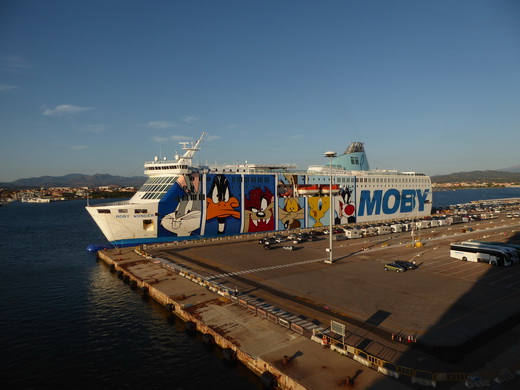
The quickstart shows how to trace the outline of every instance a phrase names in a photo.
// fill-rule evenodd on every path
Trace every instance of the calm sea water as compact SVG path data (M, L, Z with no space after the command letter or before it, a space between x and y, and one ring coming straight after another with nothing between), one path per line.
M262 389L259 379L241 364L229 365L224 361L218 348L209 349L199 338L187 336L182 321L168 319L165 310L152 300L143 300L138 292L132 290L85 250L88 244L106 242L84 209L85 201L71 201L46 204L15 203L6 207L0 207L0 246L2 253L0 264L0 342L2 358L0 381L3 388L14 389L84 389L126 388L167 389Z
M442 207L457 204L463 204L471 201L478 200L503 199L506 198L520 198L520 188L480 188L476 189L467 189L451 191L435 191L433 194L433 207Z
M260 380L239 363L231 366L225 363L218 348L208 349L199 338L187 336L182 321L168 319L165 310L152 300L143 300L138 292L132 290L84 249L89 244L106 242L84 208L84 200L44 204L15 203L0 209L0 246L2 253L0 264L0 343L3 362L0 366L0 379L4 388L30 389L92 388L201 389L261 389ZM434 193L434 207L485 199L520 197L520 189L478 189L438 192Z

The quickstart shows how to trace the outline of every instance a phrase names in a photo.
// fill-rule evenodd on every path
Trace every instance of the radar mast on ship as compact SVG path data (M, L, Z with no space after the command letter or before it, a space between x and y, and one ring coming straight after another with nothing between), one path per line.
M199 139L194 143L192 142L180 142L178 143L182 145L182 149L186 151L182 157L177 156L176 154L175 159L179 162L185 163L191 166L191 162L195 152L200 150L199 145L202 141L206 134L207 133L203 132Z

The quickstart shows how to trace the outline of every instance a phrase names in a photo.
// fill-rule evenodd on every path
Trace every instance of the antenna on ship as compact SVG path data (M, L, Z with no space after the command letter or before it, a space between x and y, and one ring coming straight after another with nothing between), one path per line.
M201 136L195 143L191 142L180 142L178 143L182 145L182 149L187 151L184 154L181 158L181 160L186 160L186 162L191 163L191 161L195 152L200 150L199 146L203 139L206 134L204 131Z

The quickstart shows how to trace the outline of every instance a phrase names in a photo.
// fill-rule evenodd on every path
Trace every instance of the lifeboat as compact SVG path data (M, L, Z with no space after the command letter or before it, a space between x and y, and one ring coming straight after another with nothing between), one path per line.
M330 192L330 186L328 185L298 185L297 188L299 195L313 195L321 193L323 194L327 194L327 196ZM337 194L340 190L340 186L336 184L332 186L332 192L333 194Z
M313 195L319 193L320 189L321 188L317 185L298 185L297 188L298 193L301 195Z
M330 194L330 186L328 185L322 185L321 188L322 193L326 194ZM336 184L337 185L332 185L332 194L337 194L339 191L340 190L340 186Z

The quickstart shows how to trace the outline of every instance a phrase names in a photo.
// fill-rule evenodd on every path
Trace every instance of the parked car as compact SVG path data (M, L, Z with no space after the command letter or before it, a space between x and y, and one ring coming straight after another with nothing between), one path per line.
M293 241L293 244L297 244L302 243L308 240L306 239L308 238L301 236L296 237Z
M392 262L390 263L385 264L384 269L385 271L389 271L404 272L408 269L400 265L395 262Z
M397 259L394 263L403 267L407 269L416 269L417 267L416 263L414 262L398 260Z
M291 251L295 248L291 245L285 245L287 246L283 246L284 251L285 250Z

